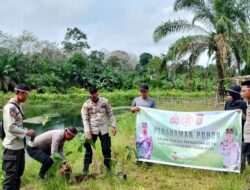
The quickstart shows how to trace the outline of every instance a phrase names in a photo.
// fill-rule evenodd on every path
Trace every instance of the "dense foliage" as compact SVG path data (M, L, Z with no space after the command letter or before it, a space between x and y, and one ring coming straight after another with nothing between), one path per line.
M249 26L250 18L249 10L250 6L250 1L248 0L175 0L174 7L174 11L188 11L192 13L193 17L192 21L184 20L186 19L169 20L163 23L156 28L154 32L154 39L156 42L169 35L175 33L183 33L185 34L171 45L166 55L166 60L175 63L181 62L187 56L187 62L190 68L189 71L191 72L193 67L197 62L203 53L206 52L208 56L213 61L214 57L216 68L216 83L218 96L223 96L224 92L224 79L235 75L236 69L238 74L246 73L246 69L249 69L250 61L249 57L250 53L250 30Z
M193 65L188 61L181 61L169 63L165 55L154 56L146 52L142 53L139 58L126 52L119 50L111 52L103 52L95 50L91 50L87 40L87 35L76 27L67 29L64 40L62 42L62 47L55 43L45 41L41 41L31 33L25 31L20 36L14 37L0 31L0 90L5 92L13 90L14 85L21 82L26 83L36 91L40 93L50 92L55 93L66 93L71 87L84 88L94 85L101 89L112 91L116 89L124 89L122 90L136 89L143 83L148 83L152 88L165 90L176 89L187 91L215 91L216 87L215 82L216 65L212 64L208 65L201 61L206 67L199 65ZM247 63L245 71L249 70L249 66Z

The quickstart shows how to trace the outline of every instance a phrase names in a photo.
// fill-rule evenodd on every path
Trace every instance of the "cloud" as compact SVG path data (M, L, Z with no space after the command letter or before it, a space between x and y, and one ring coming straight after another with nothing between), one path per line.
M49 40L54 41L62 40L65 33L67 27L73 26L77 25L88 12L88 7L92 5L93 0L73 0L67 1L55 0L49 1L51 0L22 0L24 1L16 0L9 1L2 1L0 8L0 26L3 32L11 33L15 35L19 34L24 30L31 31L40 38Z
M56 0L14 0L8 1L0 0L1 5L0 10L0 27L2 31L9 34L18 35L24 30L32 32L42 40L54 41L59 43L63 40L67 27L78 27L86 33L88 38L88 42L93 49L100 50L104 48L110 51L117 50L122 50L139 55L144 52L148 52L158 56L161 53L165 53L170 44L176 40L181 35L175 35L165 38L157 44L153 42L153 32L156 27L163 22L169 19L181 17L191 18L192 14L182 13L177 14L173 12L173 4L174 0L165 1L161 0L148 1L144 0L137 1L131 0L122 1L112 0L101 1L93 0L72 0L68 1Z

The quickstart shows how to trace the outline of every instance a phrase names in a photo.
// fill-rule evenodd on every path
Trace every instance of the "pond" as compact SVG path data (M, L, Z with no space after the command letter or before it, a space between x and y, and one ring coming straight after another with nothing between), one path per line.
M69 126L73 126L77 128L78 130L83 131L83 125L81 115L65 115L61 116L57 114L46 114L44 115L32 118L27 118L29 119L24 120L24 124L25 128L33 129L35 130L37 135L41 134L49 130L58 129L63 129ZM119 115L123 113L128 112L130 107L125 106L122 107L115 107L113 108L113 112L115 116Z

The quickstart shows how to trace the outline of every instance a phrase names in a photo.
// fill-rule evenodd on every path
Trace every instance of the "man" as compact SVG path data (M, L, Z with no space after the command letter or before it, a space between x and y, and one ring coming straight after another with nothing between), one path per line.
M104 159L104 164L109 172L111 168L110 164L111 154L111 140L108 131L108 119L110 122L112 127L112 131L113 137L116 133L116 122L110 105L108 100L104 98L99 97L98 90L94 87L89 87L89 99L83 104L81 112L83 121L84 129L85 134L87 135L87 139L91 140L91 138L95 144L98 136L101 142L102 152ZM89 166L92 162L92 154L93 154L91 146L89 143L85 143L84 146L86 150L84 158L84 163L83 172L87 174L89 170Z
M243 153L243 165L244 167L246 157L247 159L248 165L250 165L250 81L244 81L246 82L242 82L241 87L241 93L243 97L246 101L247 102L246 119L244 126L244 130L243 134L244 136Z
M134 112L132 113L139 111L139 106L144 107L152 108L156 108L156 104L154 100L150 97L148 96L149 90L149 86L147 84L143 84L142 86L141 84L140 91L140 97L135 98L133 101L132 105L131 112Z
M35 141L30 141L27 146L27 151L30 156L42 164L42 165L39 172L39 178L44 179L46 173L52 165L53 163L53 156L55 153L59 153L63 161L61 162L65 165L67 161L64 154L63 149L65 141L71 141L77 134L77 129L73 127L69 127L64 130L51 130L44 133L38 136L33 140ZM69 164L68 167L70 167Z
M147 129L148 129L147 124L148 123L143 122L141 128L141 133L137 136L136 143L138 151L138 158L149 159L151 159L152 150L153 148L152 138L153 137L149 136Z
M136 112L140 111L139 106L142 107L152 108L156 108L156 104L154 100L150 97L149 98L148 92L149 94L149 86L146 84L144 84L140 86L140 96L134 99L132 105L131 112ZM140 161L135 162L139 165L143 163ZM147 166L152 166L152 164L147 162Z
M233 130L232 128L228 128L227 130L226 128L226 138L225 140L221 142L220 147L220 151L223 156L223 167L225 168L234 169L238 167L240 163L240 153L241 155L240 148L240 144L236 141L233 138Z
M23 123L23 112L20 105L21 103L25 102L28 97L29 91L30 90L28 86L24 84L17 84L14 90L15 95L9 101L5 106L3 110L3 121L4 131L6 135L3 141L3 159L2 168L6 174L3 181L3 190L16 190L20 189L21 177L23 174L25 166L25 150L24 152L25 144L25 136L34 137L35 135L35 131L30 129L30 130L24 128Z

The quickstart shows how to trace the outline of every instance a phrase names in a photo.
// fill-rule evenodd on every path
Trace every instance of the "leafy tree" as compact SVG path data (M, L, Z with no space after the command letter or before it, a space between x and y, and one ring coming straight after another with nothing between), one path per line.
M106 65L113 68L117 70L122 70L122 67L121 62L117 56L111 56L109 57L108 57L105 63L105 65Z
M148 64L150 59L154 57L149 53L145 53L147 52L143 53L139 56L139 63L136 67L136 70L140 72L144 72L146 69L147 64Z
M85 49L89 49L90 47L87 42L87 38L86 34L79 29L80 28L75 27L73 28L67 28L67 30L66 34L64 38L64 41L62 42L63 48L65 52L70 53L77 51L83 51Z
M241 26L249 23L249 11L250 1L244 0L226 0L228 1L220 0L176 0L174 6L174 11L184 10L188 10L195 14L191 23L185 20L180 19L166 22L157 27L154 32L154 40L157 42L166 36L172 33L195 31L196 35L188 35L179 39L173 44L171 46L166 56L168 60L173 61L189 55L188 61L189 61L191 65L195 64L202 52L207 51L209 57L214 55L216 59L217 90L218 96L223 97L224 89L224 78L227 72L227 65L231 58L235 52L231 50L233 41L237 40L237 38L232 38L237 34L242 33L242 29Z
M160 57L154 56L156 57L154 57L150 59L148 64L147 65L147 70L151 78L151 79L153 78L157 78L155 79L159 78L156 76L159 76L162 71L161 69L162 61Z
M90 55L87 56L87 57L92 64L98 64L98 65L103 63L104 57L104 53L100 51L96 50L92 51L91 51Z
M23 68L25 61L23 54L15 53L14 53L7 49L2 48L1 50L0 48L0 88L1 90L6 91L13 90L14 87L16 83L23 82L24 82L25 78L24 71L23 73Z

